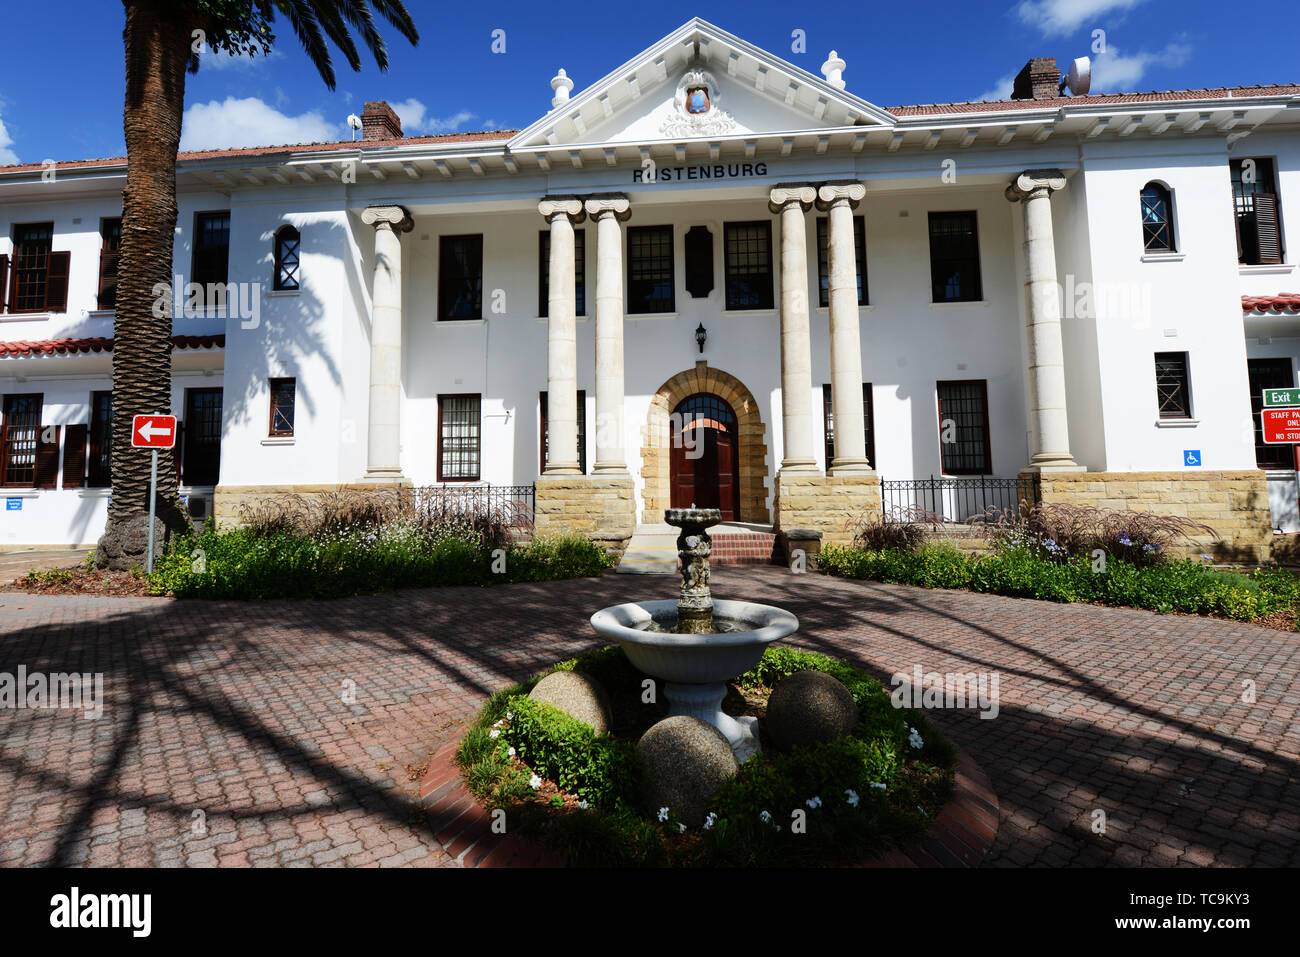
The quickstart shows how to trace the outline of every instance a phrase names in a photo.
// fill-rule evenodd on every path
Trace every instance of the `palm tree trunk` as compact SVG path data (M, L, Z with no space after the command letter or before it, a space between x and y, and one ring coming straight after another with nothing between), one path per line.
M134 414L170 413L172 319L154 317L155 284L171 284L177 207L175 166L181 131L186 70L191 50L191 27L185 5L163 0L125 0L126 85L124 127L128 158L123 210L113 352L112 489L107 528L99 550L99 564L117 568L143 564L143 541L139 534L125 534L130 525L147 528L141 517L148 508L151 451L131 448L131 425ZM173 528L182 520L177 504L175 466L172 451L159 451L158 514Z

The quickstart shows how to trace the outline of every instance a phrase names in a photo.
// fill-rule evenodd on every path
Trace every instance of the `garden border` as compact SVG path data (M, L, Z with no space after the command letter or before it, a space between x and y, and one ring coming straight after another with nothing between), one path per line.
M490 813L467 788L455 759L461 739L474 722L472 718L460 728L454 738L433 754L420 784L419 797L436 840L461 867L564 867L564 860L532 840L510 834L498 835L490 831ZM894 849L862 866L869 867L977 867L995 840L999 825L999 803L987 775L966 752L958 751L954 779L954 794L939 814L932 832L905 851Z

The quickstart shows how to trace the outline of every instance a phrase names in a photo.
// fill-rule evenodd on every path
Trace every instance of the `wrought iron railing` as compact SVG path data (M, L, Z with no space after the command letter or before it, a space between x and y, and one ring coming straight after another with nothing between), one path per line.
M510 526L532 528L535 505L535 485L455 484L457 485L425 486L413 488L416 515L445 514L449 513L489 514Z
M943 524L968 524L974 519L986 521L1002 516L1014 517L1018 514L1021 502L1036 503L1040 500L1040 483L1037 475L1028 475L1010 479L982 476L974 477L931 477L925 479L881 480L882 520L887 523L909 521L937 526Z

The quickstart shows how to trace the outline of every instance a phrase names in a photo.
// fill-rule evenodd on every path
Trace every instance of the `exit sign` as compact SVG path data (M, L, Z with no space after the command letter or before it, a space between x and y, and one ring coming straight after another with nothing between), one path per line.
M1287 388L1283 389L1263 389L1263 404L1264 408L1277 407L1293 407L1300 406L1300 389L1294 388Z

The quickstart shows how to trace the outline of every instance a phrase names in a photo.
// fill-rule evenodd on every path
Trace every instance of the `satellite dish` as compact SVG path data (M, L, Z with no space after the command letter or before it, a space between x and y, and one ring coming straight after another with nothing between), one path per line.
M362 122L360 117L355 114L350 114L347 118L347 123L350 128L354 130L358 130L362 129Z
M1058 92L1063 91L1068 88L1072 96L1083 96L1089 92L1091 76L1091 62L1089 57L1085 56L1074 59L1065 78L1060 85Z

